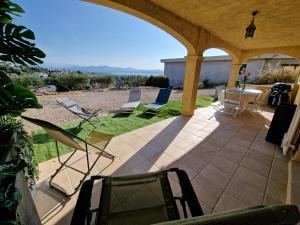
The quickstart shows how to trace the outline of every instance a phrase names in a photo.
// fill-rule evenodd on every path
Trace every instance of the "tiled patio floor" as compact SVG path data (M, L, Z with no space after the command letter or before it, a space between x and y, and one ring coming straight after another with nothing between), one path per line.
M109 160L101 159L94 170L93 175L98 173L119 175L146 172L171 167L178 167L184 169L188 173L205 213L216 212L249 205L278 203L286 201L288 162L282 155L280 148L264 140L273 112L264 112L254 117L245 112L236 119L215 112L212 108L207 108L197 109L195 115L190 118L180 116L165 120L114 138L109 145L106 150L117 157L113 163L109 165ZM40 164L41 173L36 195L36 203L39 214L44 224L69 224L77 196L67 199L55 191L50 189L47 183L49 176L57 167L56 159ZM71 186L78 177L69 171L65 171L65 173L55 181L66 187ZM80 167L84 167L84 162L78 154L78 160L73 163ZM176 180L172 178L172 184L176 193L179 187ZM65 174L69 174L69 179L66 178ZM106 164L110 166L103 170Z

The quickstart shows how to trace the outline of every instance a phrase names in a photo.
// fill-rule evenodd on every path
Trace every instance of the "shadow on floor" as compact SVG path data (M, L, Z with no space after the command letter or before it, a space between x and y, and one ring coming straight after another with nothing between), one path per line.
M149 165L144 165L143 170L147 171L151 169L155 162L164 152L173 141L188 122L191 118L181 116L176 118L169 124L164 128L149 141L148 141L146 145L145 145L134 154L120 167L115 171L113 175L115 175L122 172L130 170L131 168L135 166L135 164L139 162L139 159L142 155L142 157L151 156L151 152L149 156L149 151L154 151L152 152L153 156L150 158L153 163L147 164Z

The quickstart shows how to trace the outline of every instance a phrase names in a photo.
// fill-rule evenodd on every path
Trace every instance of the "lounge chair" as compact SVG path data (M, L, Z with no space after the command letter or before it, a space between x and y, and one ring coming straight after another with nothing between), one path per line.
M72 134L57 126L49 122L45 121L24 116L22 118L45 129L48 134L55 140L55 143L58 160L60 166L52 176L49 182L49 186L61 192L67 196L71 196L76 193L76 192L94 167L97 162L101 156L110 159L112 164L115 157L104 150L114 135L94 130L89 134L85 140L77 136ZM56 175L63 171L64 168L68 168L83 175L78 184L71 193L67 193L63 188L52 182ZM86 164L87 171L82 171L82 165L80 168L76 168L71 165L67 164L77 151L82 151L85 153L84 156L87 159L82 161L87 163ZM59 149L58 142L64 145L73 149L73 151L63 162L62 160ZM90 157L93 152L96 157Z
M116 177L106 176L95 176L88 180L83 184L79 194L72 218L71 225L93 224L102 225L106 224L139 225L146 225L165 221L176 220L187 216L188 212L193 216L202 216L203 212L188 176L184 171L176 168L156 172ZM174 190L170 182L173 178L178 179L181 193L175 196ZM98 188L93 190L94 181L101 180L102 182L101 195ZM96 209L91 208L91 199L99 198L100 194L100 202L95 204L100 207ZM96 217L97 223L89 223L92 217ZM95 184L100 186L100 183Z
M63 98L57 98L57 102L62 106L64 107L72 113L81 118L83 120L79 123L78 127L79 127L86 122L90 123L92 126L96 128L96 127L91 121L92 118L95 118L99 121L97 122L101 122L97 116L102 109L100 109L93 111L86 108L84 108L80 106L74 101L66 97L61 97Z
M171 89L160 89L157 97L155 102L144 106L146 110L146 113L155 114L159 111L159 109L165 105L168 101L171 93Z
M141 101L140 102L141 96L141 89L137 88L135 89L131 89L129 95L128 102L126 103L121 106L121 112L124 113L131 113L140 105Z

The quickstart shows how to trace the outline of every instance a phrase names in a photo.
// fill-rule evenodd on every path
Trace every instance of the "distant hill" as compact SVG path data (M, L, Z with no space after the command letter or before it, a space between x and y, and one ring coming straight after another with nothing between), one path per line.
M132 74L141 75L146 75L144 76L151 75L162 75L164 71L160 70L147 70L143 69L127 68L118 67L104 66L57 66L49 65L45 65L43 66L48 68L55 69L63 69L73 71L78 71L92 73L115 74L113 75L134 75Z

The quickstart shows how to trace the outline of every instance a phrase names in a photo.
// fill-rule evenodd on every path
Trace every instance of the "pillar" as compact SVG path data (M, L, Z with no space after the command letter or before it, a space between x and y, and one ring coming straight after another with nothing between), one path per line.
M235 87L237 79L238 79L239 71L242 64L232 64L231 69L231 70L228 81L227 86L229 88Z
M194 113L195 106L197 94L198 85L200 74L201 65L203 58L202 56L196 55L187 55L185 59L185 72L184 83L182 101L182 109L181 114L185 116L192 116Z

